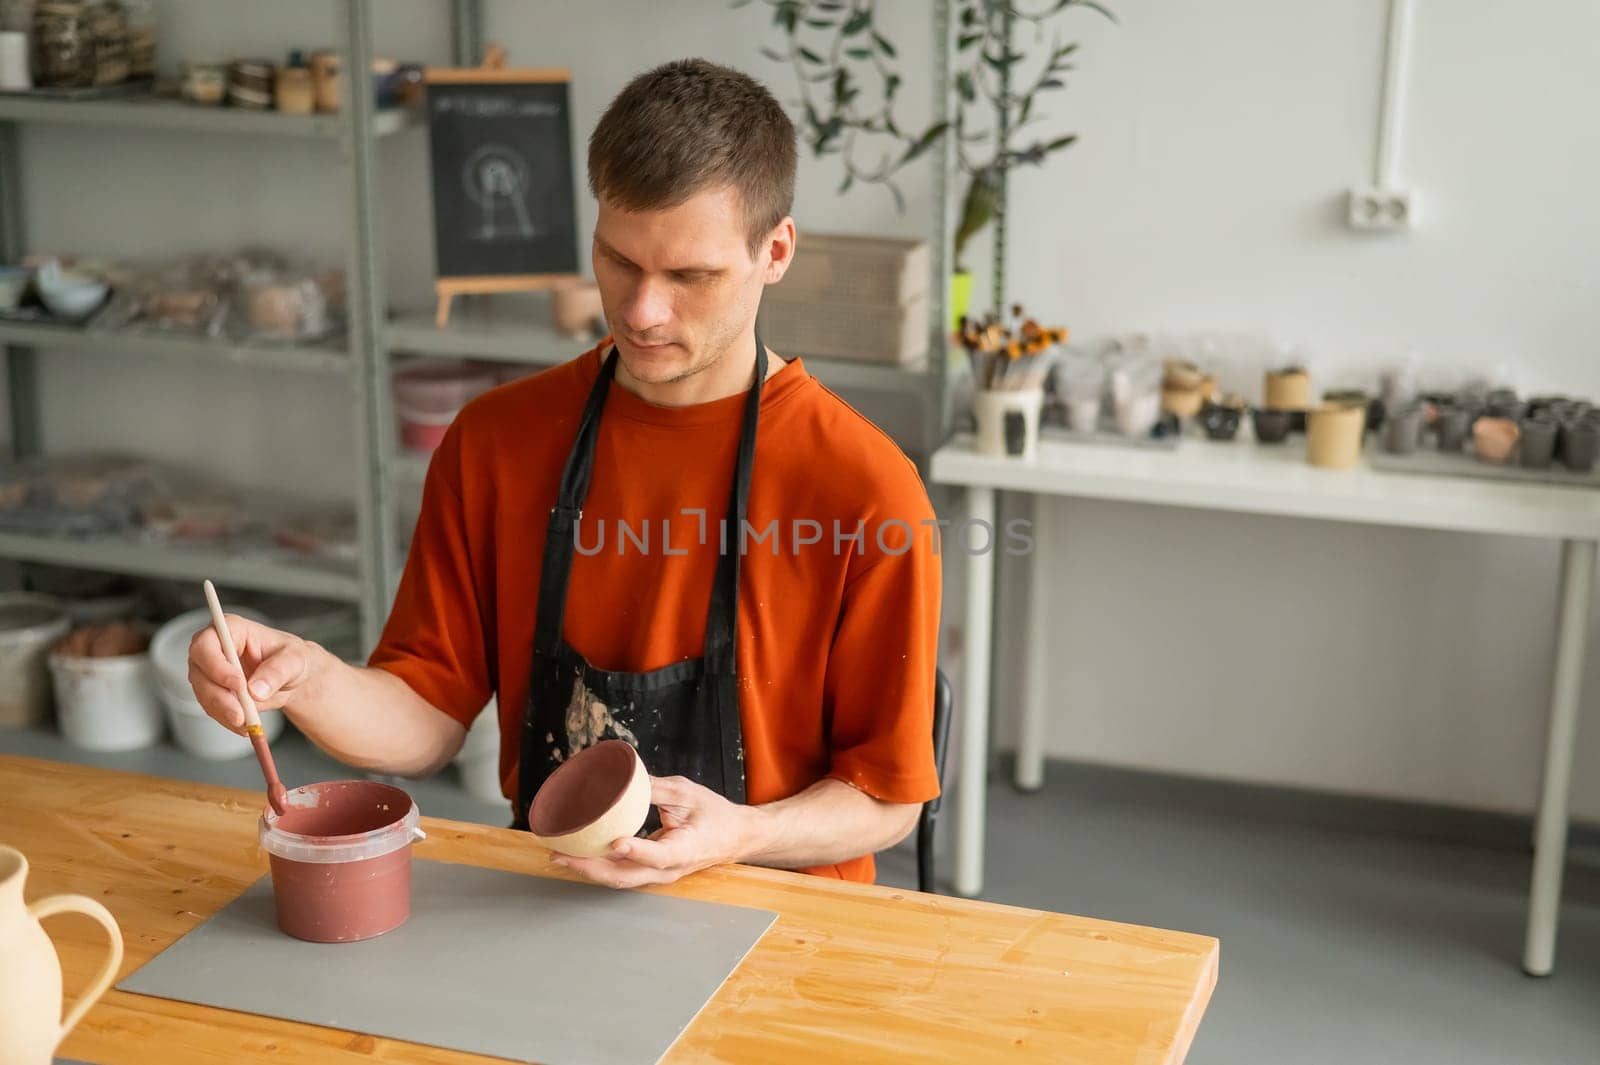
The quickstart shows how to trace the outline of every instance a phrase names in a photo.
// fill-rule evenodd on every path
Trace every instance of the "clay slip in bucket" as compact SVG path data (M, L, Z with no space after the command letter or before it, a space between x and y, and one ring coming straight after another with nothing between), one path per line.
M349 942L376 937L401 925L409 917L412 844L425 836L418 826L419 812L410 797L399 788L371 781L349 780L313 784L288 791L288 810L281 818L268 808L260 819L259 840L269 855L279 929L299 939L324 943Z

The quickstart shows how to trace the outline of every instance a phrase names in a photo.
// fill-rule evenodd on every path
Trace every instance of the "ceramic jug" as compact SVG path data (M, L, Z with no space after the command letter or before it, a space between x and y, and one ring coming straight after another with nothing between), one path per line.
M24 885L28 868L25 857L15 849L0 844L0 1065L49 1065L58 1044L108 988L118 972L123 956L123 940L114 918L99 902L81 895L61 895L24 903ZM98 921L109 935L111 950L104 966L62 1021L62 976L57 953L39 922L44 917L67 912L81 913Z

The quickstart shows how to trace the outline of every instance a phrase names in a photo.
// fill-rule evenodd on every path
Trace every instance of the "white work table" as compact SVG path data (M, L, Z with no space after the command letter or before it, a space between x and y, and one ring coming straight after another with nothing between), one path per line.
M968 520L994 526L996 491L1128 502L1405 527L1533 537L1562 541L1559 614L1544 772L1538 809L1524 963L1527 972L1541 976L1551 971L1568 827L1568 793L1600 519L1600 492L1579 487L1376 471L1362 465L1347 471L1322 470L1305 463L1303 436L1270 447L1246 438L1225 444L1187 438L1170 450L1107 446L1055 440L1045 437L1032 461L977 455L970 437L957 437L932 455L930 481L965 489ZM994 550L966 554L966 666L959 713L963 723L961 774L957 789L956 890L969 897L981 892L993 624ZM1018 785L1028 791L1042 784L1045 699L1040 676L1044 655L1030 648L1027 692L1021 703L1016 773ZM1051 548L1046 508L1039 508L1032 534L1036 553ZM1030 632L1049 632L1041 611L1048 597L1034 594ZM974 550L983 546L984 538L974 534L964 542Z

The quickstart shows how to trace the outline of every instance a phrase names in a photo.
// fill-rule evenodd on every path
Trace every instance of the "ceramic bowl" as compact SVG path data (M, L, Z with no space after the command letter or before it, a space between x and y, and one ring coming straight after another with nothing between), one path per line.
M581 857L599 857L608 854L615 841L635 835L645 822L650 807L650 786L647 772L635 749L624 740L607 740L576 753L549 776L535 796L527 816L533 838L554 852Z
M1506 417L1481 417L1473 426L1474 447L1479 461L1502 464L1507 461L1516 445L1520 432L1518 424Z
M1202 408L1199 415L1199 422L1208 438L1217 441L1228 441L1234 439L1240 424L1243 412L1239 407L1217 403L1207 402Z
M1257 441L1264 444L1275 444L1283 442L1289 434L1293 420L1292 412L1281 410L1273 410L1259 407L1252 410L1252 424Z
M105 281L84 274L62 270L57 262L51 261L41 268L34 279L41 299L50 312L60 318L75 321L86 318L104 302L110 288Z

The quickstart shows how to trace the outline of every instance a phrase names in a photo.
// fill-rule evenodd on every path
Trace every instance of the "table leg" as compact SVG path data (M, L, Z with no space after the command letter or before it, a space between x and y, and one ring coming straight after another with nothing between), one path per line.
M1569 540L1563 542L1561 588L1548 734L1541 793L1536 817L1535 846L1523 966L1528 975L1543 976L1551 973L1568 834L1568 796L1596 554L1596 542Z
M970 551L966 542L958 543L954 549L966 551L965 662L962 700L961 767L956 798L955 887L958 894L975 898L982 890L983 875L992 635L992 601L995 555L1000 546L999 530L995 529L995 493L992 488L977 486L967 488L967 518L972 524L985 523L991 535L983 551ZM975 532L971 540L979 542Z
M1021 698L1017 753L1014 782L1018 789L1029 792L1040 790L1044 782L1044 752L1047 702L1046 685L1048 650L1042 637L1049 632L1047 612L1049 598L1043 583L1043 555L1051 539L1051 516L1054 499L1037 494L1033 501L1032 535L1034 542L1033 552L1027 563L1029 571L1029 615L1026 629L1017 640L1018 651L1023 656L1022 671L1026 684Z

